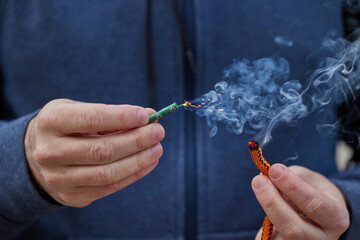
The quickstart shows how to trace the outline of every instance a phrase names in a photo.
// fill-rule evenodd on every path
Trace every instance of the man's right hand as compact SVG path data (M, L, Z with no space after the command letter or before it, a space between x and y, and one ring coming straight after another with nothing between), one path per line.
M145 109L139 106L94 104L78 102L65 99L60 99L49 102L29 124L25 137L25 151L29 167L36 180L40 185L53 199L62 204L75 207L83 207L88 205L92 202L115 192L131 184L150 173L156 167L163 151L160 141L165 137L164 127L157 123L147 125L150 114L156 112L151 109Z

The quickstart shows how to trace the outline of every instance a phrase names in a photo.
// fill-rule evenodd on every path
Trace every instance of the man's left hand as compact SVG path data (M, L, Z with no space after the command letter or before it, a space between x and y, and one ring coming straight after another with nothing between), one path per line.
M290 239L305 239L328 240L338 239L342 233L344 233L350 224L349 215L345 198L336 185L320 174L303 167L297 166L287 167L281 164L274 164L269 171L269 178L263 175L259 175L254 178L252 182L252 187L257 199L261 205L274 226L274 231L273 240ZM256 237L256 240L261 240L261 229Z

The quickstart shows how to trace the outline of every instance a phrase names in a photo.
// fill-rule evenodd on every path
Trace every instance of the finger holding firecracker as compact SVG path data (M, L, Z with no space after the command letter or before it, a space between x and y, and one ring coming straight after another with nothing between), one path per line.
M146 176L156 167L163 153L161 142L165 136L165 129L159 123L148 124L149 116L156 111L138 106L130 105L113 105L79 102L68 99L57 99L46 104L34 118L28 124L24 138L24 149L28 166L34 182L39 190L53 203L59 203L65 206L76 207L84 207L99 199L118 191Z
M349 212L346 206L345 198L337 186L324 176L318 173L303 167L297 166L287 167L281 164L275 164L268 169L268 176L263 175L259 175L254 178L252 182L252 186L257 199L274 226L272 240L293 239L317 239L321 240L338 239L346 230L349 226ZM261 239L270 239L262 235ZM260 240L260 233L255 239ZM249 145L250 151L252 151L250 144ZM253 156L259 156L259 150L258 154Z

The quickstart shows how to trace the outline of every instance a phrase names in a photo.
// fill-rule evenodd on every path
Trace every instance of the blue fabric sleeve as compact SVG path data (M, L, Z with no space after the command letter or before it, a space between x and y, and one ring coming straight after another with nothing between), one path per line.
M1 122L0 129L0 154L1 152L0 162L0 236L9 236L21 228L28 223L40 216L60 207L62 205L54 205L42 198L34 186L29 175L28 168L26 161L24 147L24 138L26 129L29 122L38 112L35 112L10 122Z
M355 239L359 239L360 233L360 201L360 166L358 166L353 169L340 173L337 175L330 178L330 180L334 182L343 192L347 200L348 207L350 214L350 226L342 239L347 239L351 240Z

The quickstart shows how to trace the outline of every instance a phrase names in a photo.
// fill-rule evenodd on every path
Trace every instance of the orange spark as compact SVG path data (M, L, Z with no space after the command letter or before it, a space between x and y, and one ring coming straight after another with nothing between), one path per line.
M202 107L200 105L198 106L192 104L188 101L185 100L184 104L181 104L185 107L192 107L197 108Z

